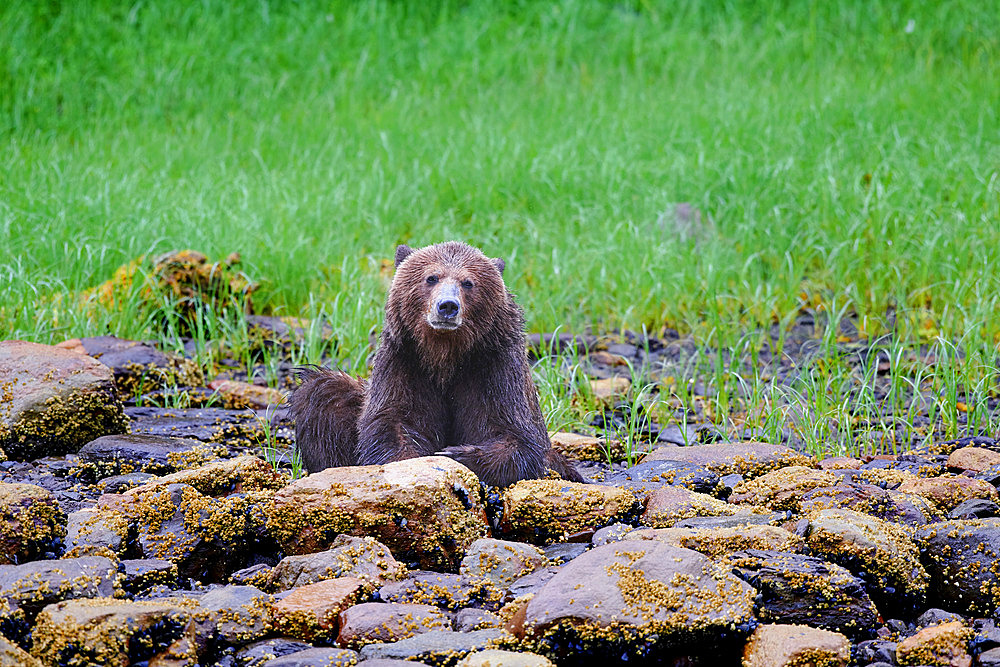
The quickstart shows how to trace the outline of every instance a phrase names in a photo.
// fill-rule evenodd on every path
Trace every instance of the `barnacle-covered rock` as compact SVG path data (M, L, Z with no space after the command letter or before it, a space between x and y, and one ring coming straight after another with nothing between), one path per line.
M404 603L391 603L373 602L353 605L340 613L337 643L341 646L357 649L371 643L396 641L434 630L452 630L452 622L450 617L438 607L431 605Z
M592 531L615 522L634 522L642 509L641 501L631 490L616 487L577 483L550 479L520 480L505 491L503 497L503 511L500 529L505 537L543 544L577 533Z
M33 560L49 553L53 557L66 533L66 516L59 506L51 492L36 485L17 483L0 483L0 564L12 564Z
M835 632L799 625L762 625L756 629L744 649L743 660L743 667L770 667L799 665L813 667L847 667L851 657L850 643L845 636Z
M1000 609L1000 519L991 519L947 521L932 524L916 532L915 539L920 548L922 560L931 576L931 595L941 606L964 613L969 612L988 614Z
M835 473L799 466L788 466L773 471L751 480L737 483L729 500L733 503L763 505L775 510L783 510L798 511L801 500L805 494L815 488L835 485L840 479Z
M10 459L29 460L45 456L77 452L85 443L102 435L128 432L128 426L110 369L88 356L51 346L16 340L0 341L0 447Z
M343 534L336 537L327 551L285 557L269 572L267 584L269 590L281 591L324 580L342 577L354 577L367 581L370 588L377 588L388 582L402 578L407 568L396 561L387 547L371 537L356 537Z
M275 629L285 635L308 641L318 641L331 642L335 640L339 629L339 616L341 612L359 602L367 596L368 586L365 581L352 577L334 578L296 588L272 604L272 622Z
M816 465L814 459L787 447L761 442L748 441L727 443L699 445L686 447L659 447L645 457L644 461L661 460L683 461L703 466L720 475L738 474L747 479L753 479L774 470L789 466L799 466L812 467Z
M382 465L331 468L292 482L277 492L267 514L269 531L288 553L301 554L327 549L340 533L374 537L406 562L416 561L425 567L456 568L468 545L489 532L477 477L467 468L447 457L422 457Z

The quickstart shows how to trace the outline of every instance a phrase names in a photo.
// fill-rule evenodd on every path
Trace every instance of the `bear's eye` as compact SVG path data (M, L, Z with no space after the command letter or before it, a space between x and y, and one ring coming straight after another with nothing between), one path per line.
M435 275L431 275L426 278L427 285L428 284L433 285L438 283L439 278Z
M461 284L463 288L467 289L471 289L474 285L472 281L470 280L463 280Z

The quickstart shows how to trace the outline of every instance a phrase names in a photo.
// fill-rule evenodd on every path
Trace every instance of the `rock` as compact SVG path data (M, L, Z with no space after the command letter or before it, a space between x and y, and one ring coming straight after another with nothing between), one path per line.
M553 663L543 656L526 652L517 652L502 650L492 649L468 654L465 658L458 662L456 667L554 667Z
M964 622L962 615L937 608L930 608L921 614L916 620L916 624L918 628L922 628L940 624L942 623L955 621Z
M915 534L915 539L920 548L922 560L931 576L931 593L933 598L947 609L990 615L1000 608L1000 588L996 583L1000 575L1000 518L962 521L944 521L918 530Z
M977 662L978 667L1000 667L1000 647L987 650L978 655Z
M89 441L102 435L127 432L128 424L117 396L111 371L101 363L87 356L50 346L15 340L0 341L0 447L10 459L29 460L49 455L73 453Z
M115 475L99 479L95 485L102 493L119 494L123 493L131 489L138 487L156 477L156 475L147 473L136 472L122 475Z
M269 531L287 552L295 555L327 549L335 536L342 533L374 537L405 561L418 561L425 567L455 568L469 545L489 532L477 476L466 468L448 457L424 457L375 466L331 468L294 481L278 491L268 514Z
M616 399L627 394L631 387L631 382L628 378L617 376L606 378L589 380L590 390L591 395L600 403L610 404Z
M34 560L48 553L52 558L59 549L61 540L66 534L66 516L50 492L38 486L18 483L0 483L0 564L10 564Z
M608 460L609 452L618 447L614 444L608 442L603 438L573 433L557 432L549 434L552 447L572 460L583 460L603 462Z
M569 561L585 552L590 546L585 543L574 543L566 542L549 545L543 548L542 551L547 561L556 564L562 564Z
M759 549L794 552L802 549L804 541L801 537L780 527L759 525L751 525L729 528L712 528L704 529L674 528L662 529L640 528L630 532L623 537L623 541L646 540L657 540L680 547L697 551L714 559L722 558L732 552L747 549Z
M681 520L699 516L731 516L740 512L748 513L747 509L735 506L702 493L698 493L681 487L664 487L650 491L643 514L639 517L642 525L657 528L666 528L671 527Z
M553 566L546 566L516 580L510 587L504 599L505 602L510 602L517 598L536 592L542 588L554 575L560 571L561 567L552 565Z
M896 653L897 643L891 641L880 639L868 640L860 642L856 645L854 653L856 662L860 665L867 665L870 663L886 663L890 665L896 665Z
M28 653L24 651L15 644L0 636L0 667L43 667L42 663Z
M965 520L985 518L991 518L1000 515L1000 505L992 500L977 498L971 498L963 501L948 513L947 519L961 520Z
M862 636L872 631L879 619L878 611L866 592L863 582L844 568L816 557L770 550L750 549L731 553L726 558L732 564L734 573L760 592L757 616L764 623L803 625L840 632L851 637Z
M190 611L171 600L132 602L103 598L62 602L47 606L40 614L33 635L32 653L46 664L95 665L122 667L145 660L158 664L194 667L197 663L194 622Z
M117 576L117 563L102 557L90 556L79 558L34 561L19 565L0 565L0 607L6 602L23 610L30 620L46 605L65 600L88 598L109 597L114 593Z
M177 354L160 351L152 343L123 339L112 336L98 336L72 339L56 344L57 348L75 351L97 359L112 371L119 396L124 400L156 389L183 386L199 386L203 384L204 377L198 364Z
M665 460L650 460L646 459L640 463L624 470L606 474L600 484L630 488L639 495L644 495L654 490L665 488L680 487L704 494L719 495L722 487L719 475L705 467L685 462Z
M122 559L119 564L124 568L122 586L123 590L130 595L140 595L155 586L161 586L172 587L176 586L178 578L178 569L175 563L168 560L152 559Z
M841 509L818 511L805 520L804 533L807 545L813 553L845 567L867 582L869 594L883 612L896 610L910 612L924 602L928 588L928 575L921 564L916 545L900 527L865 514Z
M307 667L353 665L358 661L358 654L354 651L346 649L317 647L295 652L263 663L261 667Z
M463 633L445 630L434 630L392 643L371 644L362 648L360 652L362 661L377 659L387 659L419 661L437 665L451 665L467 654L491 648L503 638L504 634L501 630L489 629Z
M834 456L825 458L817 462L818 467L823 470L841 470L858 469L863 465L863 461L857 458L845 456Z
M633 526L621 523L615 523L599 529L593 535L591 542L593 546L600 546L621 540L626 534L634 530Z
M910 479L899 486L899 491L916 494L928 499L944 512L948 512L956 507L962 502L969 499L983 499L995 502L1000 501L997 489L986 481L962 476L944 475L938 477Z
M91 478L96 480L115 475L143 472L160 475L203 464L218 458L226 451L224 447L210 448L198 440L138 434L101 436L85 444L78 453L85 469L91 469Z
M850 644L846 637L838 633L806 626L794 625L762 625L756 629L744 648L743 663L744 667L796 667L802 665L813 667L846 667L851 657Z
M612 523L634 521L642 509L639 499L628 489L570 482L560 480L521 480L505 490L503 498L504 509L500 528L505 537L535 543L543 543L560 540L570 535L592 531Z
M202 494L209 496L221 496L239 493L281 489L286 481L272 466L262 459L251 455L246 455L230 459L216 461L155 478L136 488L125 493L129 496L137 496L149 491L175 484L189 485Z
M806 493L818 487L826 487L836 485L840 478L835 473L799 466L788 466L770 472L748 481L737 484L730 499L731 503L762 505L775 510L789 510L795 512L799 511L800 502Z
M454 627L458 631L463 632L491 628L500 628L504 626L504 621L497 614L483 609L475 608L462 608L455 615Z
M282 591L323 580L344 577L354 577L364 580L372 588L377 588L388 582L401 578L405 573L405 567L396 561L387 547L370 537L355 537L347 535L338 535L328 551L285 557L271 570L268 579L269 590Z
M514 581L536 570L546 564L546 558L542 551L536 547L523 543L483 538L474 542L469 548L460 565L460 573L469 584L479 589L479 596L484 599L499 602Z
M954 450L948 457L946 466L950 469L958 471L967 470L978 472L983 472L996 465L1000 465L1000 452L980 447L969 446Z
M279 389L256 385L241 381L221 379L211 381L208 386L216 392L222 399L222 405L229 409L266 409L270 406L284 403L287 395Z
M311 645L307 643L287 638L275 638L252 643L236 651L234 655L236 665L240 667L261 667L271 660L301 652L314 649Z
M337 637L339 613L362 600L366 593L366 583L360 579L352 577L342 577L305 585L294 589L273 604L272 609L273 626L279 632L302 640L331 642Z
M417 571L412 573L405 579L382 586L379 592L379 598L387 602L400 602L436 605L450 609L457 609L468 605L477 593L477 587L471 585L465 578L459 575Z
M396 641L433 630L452 630L452 622L449 616L436 606L406 603L387 603L374 602L356 604L341 612L339 619L340 630L336 642L341 646L356 649L371 643Z
M971 667L972 659L968 650L968 645L973 633L960 622L952 621L922 629L914 635L899 642L896 651L897 663L902 666L913 665L932 665L946 667Z
M196 613L199 634L234 645L243 645L261 638L269 631L270 611L273 597L252 586L229 585L213 589L199 598L199 608Z
M799 510L803 513L809 513L825 509L849 509L871 515L883 520L910 525L922 525L940 519L940 514L936 507L923 497L892 490L887 490L875 485L851 482L840 482L834 485L815 488L805 493L800 499Z
M123 551L123 546L129 532L129 524L120 514L99 511L91 508L79 510L70 514L67 520L67 531L65 541L67 549L66 556L105 555L113 554L120 555Z
M143 557L169 560L177 565L180 576L206 582L223 582L230 571L242 568L253 551L249 548L264 530L264 507L271 495L263 491L233 495L223 498L212 498L185 484L171 484L167 486L143 487L132 496L126 496L134 501L125 507L125 512L138 528L138 541Z
M753 625L752 608L756 591L729 573L726 566L715 564L699 553L658 542L617 542L594 548L564 566L527 602L522 623L513 626L515 634L529 640L548 656L605 654L614 655L643 655L664 646L693 646L709 637L717 650L726 640L745 636Z
M738 474L751 479L780 468L790 466L803 466L810 467L814 464L813 459L784 446L751 441L701 445L685 447L663 447L655 449L643 461L666 460L681 461L703 466L720 475Z
M127 407L124 412L130 421L132 433L166 437L185 438L213 444L224 444L229 447L259 448L259 443L267 441L264 424L254 413L245 409L196 408ZM291 446L291 433L279 430L270 433L280 445Z

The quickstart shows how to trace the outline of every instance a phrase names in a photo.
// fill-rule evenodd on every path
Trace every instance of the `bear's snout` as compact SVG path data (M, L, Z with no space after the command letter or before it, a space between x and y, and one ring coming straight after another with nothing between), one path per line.
M427 318L429 325L436 330L450 330L458 328L462 323L462 307L459 289L457 285L450 282L442 282L435 291L430 311Z

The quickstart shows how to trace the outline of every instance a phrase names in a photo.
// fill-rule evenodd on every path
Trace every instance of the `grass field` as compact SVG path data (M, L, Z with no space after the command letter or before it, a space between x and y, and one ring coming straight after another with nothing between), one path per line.
M789 322L805 306L857 316L864 332L912 344L939 340L957 343L995 378L1000 306L1000 5L996 1L914 2L514 2L235 2L208 0L198 3L6 2L0 14L0 335L49 342L86 334L150 335L150 323L128 308L98 312L80 308L75 295L110 278L116 267L144 253L191 247L218 259L238 250L246 273L262 284L254 301L264 313L331 317L339 338L362 346L380 319L384 287L378 269L396 245L463 239L507 260L507 278L534 331L674 327L726 348L757 327ZM666 215L676 202L690 202L711 222L693 238L678 236Z

